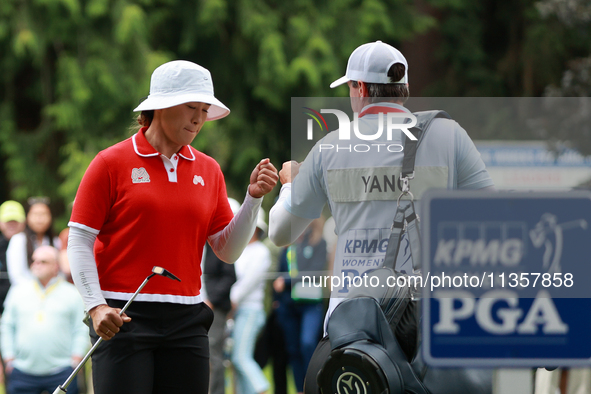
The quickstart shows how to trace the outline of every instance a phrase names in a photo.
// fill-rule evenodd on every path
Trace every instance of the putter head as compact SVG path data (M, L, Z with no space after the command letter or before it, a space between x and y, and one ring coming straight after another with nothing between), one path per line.
M153 273L159 275L167 277L171 279L176 280L180 282L181 280L173 274L167 270L163 268L158 266L154 266L152 270Z

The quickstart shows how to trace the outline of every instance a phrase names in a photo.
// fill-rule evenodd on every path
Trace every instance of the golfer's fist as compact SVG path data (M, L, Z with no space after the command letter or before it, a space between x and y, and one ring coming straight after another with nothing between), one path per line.
M105 304L103 304L95 307L89 311L93 323L93 327L96 333L104 340L110 340L115 334L119 332L121 326L126 323L132 320L125 313L120 316L121 309L117 308L112 308Z
M251 196L255 198L260 198L271 191L277 183L279 177L275 168L268 158L261 160L251 174L248 191Z
M298 174L301 163L292 160L284 163L280 172L279 173L280 180L282 184L291 183L294 178Z

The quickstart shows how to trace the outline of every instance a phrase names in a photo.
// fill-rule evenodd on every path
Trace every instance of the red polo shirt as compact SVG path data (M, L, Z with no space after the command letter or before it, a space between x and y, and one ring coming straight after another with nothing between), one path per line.
M190 304L200 302L201 274L200 266L202 253L207 237L220 231L231 221L233 215L228 202L224 178L217 161L189 146L185 146L167 162L146 140L144 128L132 137L100 152L91 163L84 176L77 193L69 225L98 234L94 249L101 288L105 298L128 299L155 265L165 268L180 278L181 283L159 276L153 277L142 291L138 300Z

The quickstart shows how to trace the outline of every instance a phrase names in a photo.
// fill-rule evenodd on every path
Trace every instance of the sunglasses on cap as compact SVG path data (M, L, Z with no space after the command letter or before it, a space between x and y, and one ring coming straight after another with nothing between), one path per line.
M29 197L27 200L28 205L31 206L35 204L40 203L47 205L51 204L50 203L50 198L45 196L37 196L33 197Z

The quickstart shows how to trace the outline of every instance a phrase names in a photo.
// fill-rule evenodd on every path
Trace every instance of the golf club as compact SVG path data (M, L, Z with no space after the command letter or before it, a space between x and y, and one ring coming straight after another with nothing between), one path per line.
M154 266L151 274L147 277L120 311L119 315L122 316L129 306L151 278L156 275L160 275L180 282L181 280L169 271L161 267ZM100 336L99 338L68 378L63 384L57 387L53 393L54 394L66 393L68 387L76 375L85 364L103 340Z

